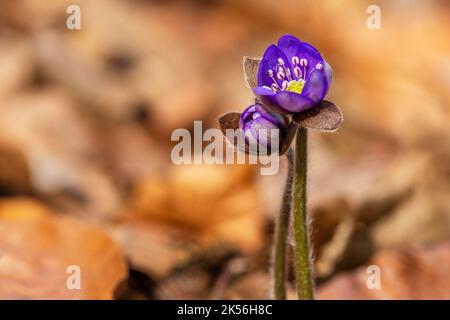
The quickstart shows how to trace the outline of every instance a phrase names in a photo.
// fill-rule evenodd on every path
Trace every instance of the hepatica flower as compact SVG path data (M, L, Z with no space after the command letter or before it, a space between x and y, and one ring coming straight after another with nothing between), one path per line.
M242 113L240 117L239 127L242 129L245 142L252 152L253 153L264 148L267 152L274 147L279 148L279 142L284 139L287 131L286 119L281 115L271 112L270 112L259 103L256 103L246 108Z
M274 147L271 137L266 138L258 132L277 128L280 129L278 150L280 155L287 151L298 126L323 131L335 131L342 122L342 114L336 105L324 99L330 87L332 78L332 69L319 52L313 46L290 35L285 35L280 38L277 45L273 44L267 48L262 58L254 58L244 57L243 61L245 78L248 86L256 96L257 103L249 107L241 114L235 113L229 113L219 119L223 132L227 129L242 129L246 145L256 140L258 146ZM251 149L245 148L246 153Z
M269 149L281 155L285 153L288 161L288 172L282 204L275 228L272 265L272 294L275 299L286 299L286 268L286 247L290 216L292 215L292 224L294 240L295 275L299 299L314 299L314 281L309 252L309 235L306 215L307 163L307 129L314 129L322 131L334 131L338 129L343 120L342 114L335 104L324 99L331 85L332 69L315 47L290 35L280 37L277 45L273 44L267 48L262 58L244 57L243 63L245 79L248 86L256 96L256 102L248 107L241 113L229 113L221 117L219 121L222 130L229 140L241 151L266 155ZM243 138L239 145L235 143L234 138L229 138L227 133L228 129L238 130ZM295 149L289 147L296 136ZM259 152L262 148L266 153Z
M312 107L324 98L331 84L332 72L331 68L318 51L313 46L290 35L285 35L279 39L277 46L273 44L268 47L259 65L257 76L257 86L252 89L255 94L266 98L281 110L292 114L304 111Z

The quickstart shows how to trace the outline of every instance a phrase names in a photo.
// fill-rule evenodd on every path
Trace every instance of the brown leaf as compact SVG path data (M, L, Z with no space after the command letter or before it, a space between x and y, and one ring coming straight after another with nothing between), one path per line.
M259 57L250 57L244 56L243 61L244 74L247 87L250 89L252 89L258 85L257 82L257 77L259 64L262 59Z
M243 152L247 154L249 154L249 152L248 147L244 144L240 144L241 140L243 143L243 139L241 136L237 136L234 140L234 141L229 139L229 135L227 135L227 129L238 130L239 130L240 126L239 121L240 123L240 118L241 114L239 113L228 113L218 119L223 134L228 140L238 151Z
M30 172L24 155L20 149L8 143L3 142L0 137L0 192L4 194L23 194L30 193L31 189Z
M132 215L144 219L150 223L162 223L169 226L173 230L180 228L188 231L184 237L178 231L177 241L183 238L182 243L187 243L188 235L195 241L207 244L220 243L229 243L244 251L253 251L261 245L262 218L258 213L257 191L252 182L252 171L248 165L184 165L182 166L172 166L165 171L166 175L157 177L147 178L137 185L132 194L130 211ZM150 257L146 263L149 269L157 271L161 269L158 261L151 259L151 255L140 256L140 260ZM152 245L150 249L159 252L163 250L163 245ZM166 230L162 232L166 235L170 233ZM146 249L142 240L142 248ZM132 237L126 237L128 242Z
M298 125L294 122L292 121L290 124L286 135L281 143L280 151L280 155L282 155L287 152L287 151L291 145L297 131L298 127Z
M318 299L434 299L450 299L450 278L448 272L450 265L450 242L443 242L429 247L416 248L406 251L385 250L379 253L370 261L369 265L379 266L380 276L380 287L369 289L367 283L374 278L375 273L366 267L362 267L350 273L339 274L321 287L318 294Z
M234 113L230 113L226 114L219 118L219 123L223 134L226 136L226 129L232 129L234 130L239 129L239 123L241 114L240 113L232 112Z
M31 177L31 188L35 191L58 203L63 210L79 208L101 218L115 218L119 216L120 200L118 184L113 183L110 177L96 160L105 149L97 130L89 122L88 118L77 111L78 105L67 96L63 91L53 88L48 88L25 93L8 100L1 111L0 124L0 141L18 150L24 154L27 166ZM42 174L48 171L52 174ZM69 178L77 176L76 180ZM19 166L13 170L20 170Z
M173 221L167 224L161 223L148 223L148 219L139 219L129 219L123 223L112 226L110 230L110 234L120 245L127 259L134 269L144 272L153 278L158 280L166 276L178 265L185 263L190 256L195 245L194 237L187 231L181 228L175 227ZM163 214L168 214L165 210ZM150 215L154 213L146 212ZM156 255L159 259L154 259ZM141 212L137 215L143 215Z
M327 100L323 100L312 108L300 113L294 115L293 119L301 126L306 128L319 130L324 131L334 131L338 129L343 121L343 117L341 112L339 108L333 103Z
M124 259L118 247L105 232L96 226L80 222L72 217L54 215L44 206L35 201L26 199L16 199L0 201L0 299L112 299L114 291L119 282L125 278L127 273ZM69 266L79 266L81 289L70 289L66 286L70 276L75 276L75 271L70 271Z

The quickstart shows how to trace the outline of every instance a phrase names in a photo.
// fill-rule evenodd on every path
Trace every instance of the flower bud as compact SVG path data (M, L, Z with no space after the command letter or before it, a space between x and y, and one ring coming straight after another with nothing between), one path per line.
M281 115L267 111L260 103L255 103L244 110L240 119L240 126L243 132L244 139L246 146L251 153L263 154L267 154L267 155L280 150L280 145L286 135L287 129L286 121Z

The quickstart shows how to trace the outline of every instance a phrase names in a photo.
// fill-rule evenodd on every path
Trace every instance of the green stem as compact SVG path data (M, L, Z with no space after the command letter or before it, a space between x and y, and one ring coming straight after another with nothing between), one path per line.
M307 171L307 129L300 127L297 132L296 143L294 190L294 204L293 221L295 244L295 269L298 295L299 299L306 300L310 300L314 299L313 284L309 251L309 237L306 216L306 193Z
M279 215L276 222L275 231L273 253L273 266L272 270L273 274L273 299L282 300L286 299L286 287L285 289L286 281L286 253L289 218L291 210L292 196L293 173L294 169L293 164L293 152L291 148L287 151L286 156L288 163L288 171Z

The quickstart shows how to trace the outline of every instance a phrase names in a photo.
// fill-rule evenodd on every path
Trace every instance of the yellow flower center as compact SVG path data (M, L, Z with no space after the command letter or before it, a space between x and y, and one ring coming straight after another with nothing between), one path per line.
M301 80L293 80L288 83L286 90L291 92L295 92L296 93L301 94L302 91L305 83L304 80L300 79Z

